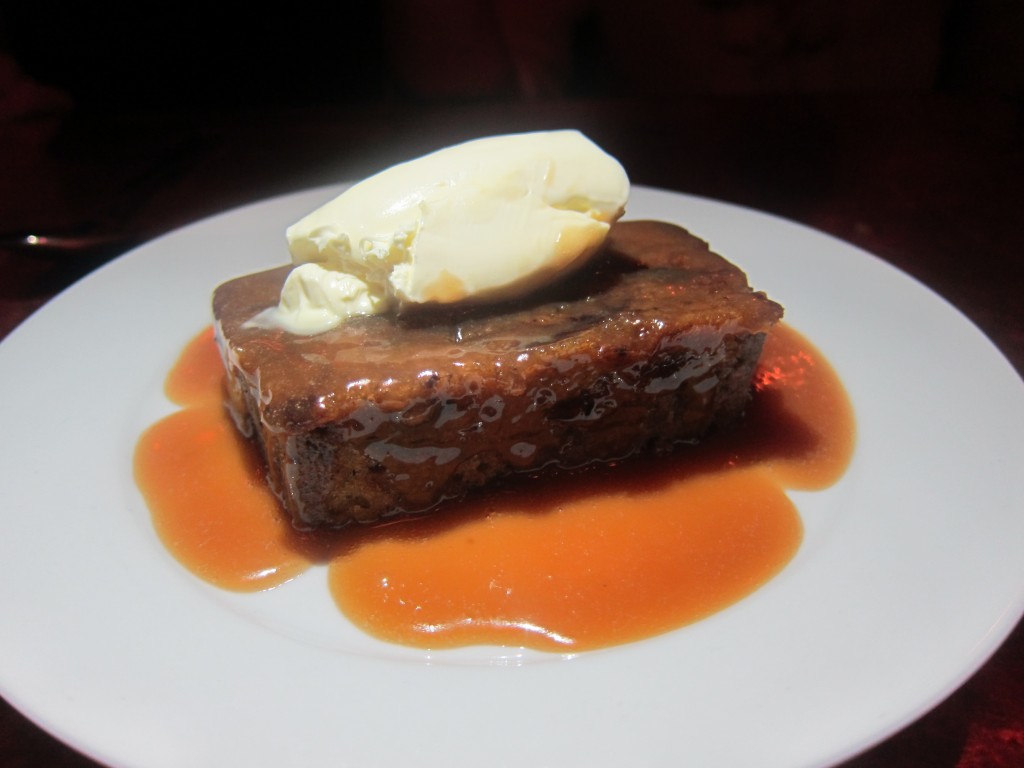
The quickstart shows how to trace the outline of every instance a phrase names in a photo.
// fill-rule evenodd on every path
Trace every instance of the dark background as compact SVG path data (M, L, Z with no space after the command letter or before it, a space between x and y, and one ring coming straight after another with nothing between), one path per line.
M376 2L274 3L240 12L214 3L63 3L39 0L6 4L0 11L0 174L0 235L28 230L75 232L134 227L147 237L228 207L299 188L357 178L451 142L489 133L577 126L625 163L634 182L732 200L822 227L821 216L842 214L826 193L847 185L876 186L881 202L914 217L924 212L892 178L897 173L936 174L923 155L909 167L906 143L923 141L935 160L944 151L942 131L926 129L978 114L976 146L995 167L994 153L1016 152L1024 81L1024 6L1019 0L692 0L679 2L587 0L380 0ZM168 201L163 188L191 166L208 169L202 188ZM1003 176L987 181L980 163L968 156L955 183L1015 186ZM1008 193L996 210L980 211L985 225L1005 229L1013 207ZM864 211L849 211L851 220L834 234L857 241ZM921 135L902 137L891 121L911 119ZM859 132L872 135L873 144L851 147ZM882 244L870 239L859 243L876 252ZM935 185L926 194L946 194Z
M240 11L215 4L9 2L0 13L0 42L29 78L64 91L79 109L171 111L185 109L253 109L410 100L429 101L756 92L921 91L1021 93L1024 81L1024 4L1011 0L847 0L833 3L807 0L699 0L676 2L585 0L386 0L360 3L273 3Z

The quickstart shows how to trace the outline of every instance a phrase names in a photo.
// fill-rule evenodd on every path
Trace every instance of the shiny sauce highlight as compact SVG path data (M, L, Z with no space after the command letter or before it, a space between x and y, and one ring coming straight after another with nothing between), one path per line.
M822 355L801 335L783 324L768 336L756 379L754 398L740 426L667 457L632 460L549 477L523 477L440 512L392 524L326 533L299 533L290 526L264 480L261 459L253 445L239 436L223 405L223 369L209 329L191 342L167 379L166 394L182 408L151 427L138 441L134 468L157 531L168 550L194 574L224 589L254 591L282 584L315 563L326 563L329 588L340 610L356 625L382 640L425 648L494 644L573 652L636 641L697 621L749 595L783 569L799 548L803 526L786 489L822 490L840 479L850 459L854 442L854 415L840 381Z

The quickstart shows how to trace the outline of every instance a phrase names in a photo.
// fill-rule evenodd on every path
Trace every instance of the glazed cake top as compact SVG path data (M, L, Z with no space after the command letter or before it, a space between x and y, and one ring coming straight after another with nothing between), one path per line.
M272 429L303 431L342 419L369 401L384 411L407 410L411 402L459 396L499 379L505 391L514 390L516 380L532 380L539 366L564 375L612 356L620 366L643 361L668 344L700 350L716 346L727 333L764 332L782 317L782 307L750 287L743 271L709 249L707 244L676 225L650 221L619 222L613 226L604 246L584 267L554 284L512 304L425 308L411 314L355 317L319 335L303 336L246 323L277 300L290 265L234 279L217 288L212 299L216 333L227 362L259 392L263 422Z

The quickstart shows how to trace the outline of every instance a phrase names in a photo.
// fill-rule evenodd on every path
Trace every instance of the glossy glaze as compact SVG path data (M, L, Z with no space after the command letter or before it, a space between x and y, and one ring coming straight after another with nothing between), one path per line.
M169 550L196 575L227 589L254 590L282 583L314 563L327 562L329 586L342 612L367 632L390 641L434 649L474 643L510 644L565 651L603 647L649 637L710 615L751 593L783 568L799 547L802 523L785 489L823 489L841 478L851 456L856 435L852 411L841 384L824 358L799 334L782 325L769 336L756 381L756 394L743 424L702 444L656 460L634 460L546 478L524 478L438 514L392 525L316 535L294 531L280 513L249 444L238 438L222 406L222 369L209 331L189 345L168 381L168 394L185 407L152 427L140 440L136 457L136 475L149 503L157 529Z

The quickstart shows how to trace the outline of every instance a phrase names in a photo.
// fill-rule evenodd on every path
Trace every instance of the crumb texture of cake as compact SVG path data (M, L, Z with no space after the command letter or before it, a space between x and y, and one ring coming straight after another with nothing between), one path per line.
M238 278L216 288L213 303L215 329L227 372L229 406L241 432L258 441L267 463L269 481L297 528L337 526L423 512L503 476L553 467L569 469L649 451L663 452L737 420L745 407L766 331L781 318L783 308L749 286L745 274L684 229L664 222L636 221L614 224L603 248L581 270L512 305L427 307L406 314L356 317L323 334L304 336L246 323L277 300L289 266Z

